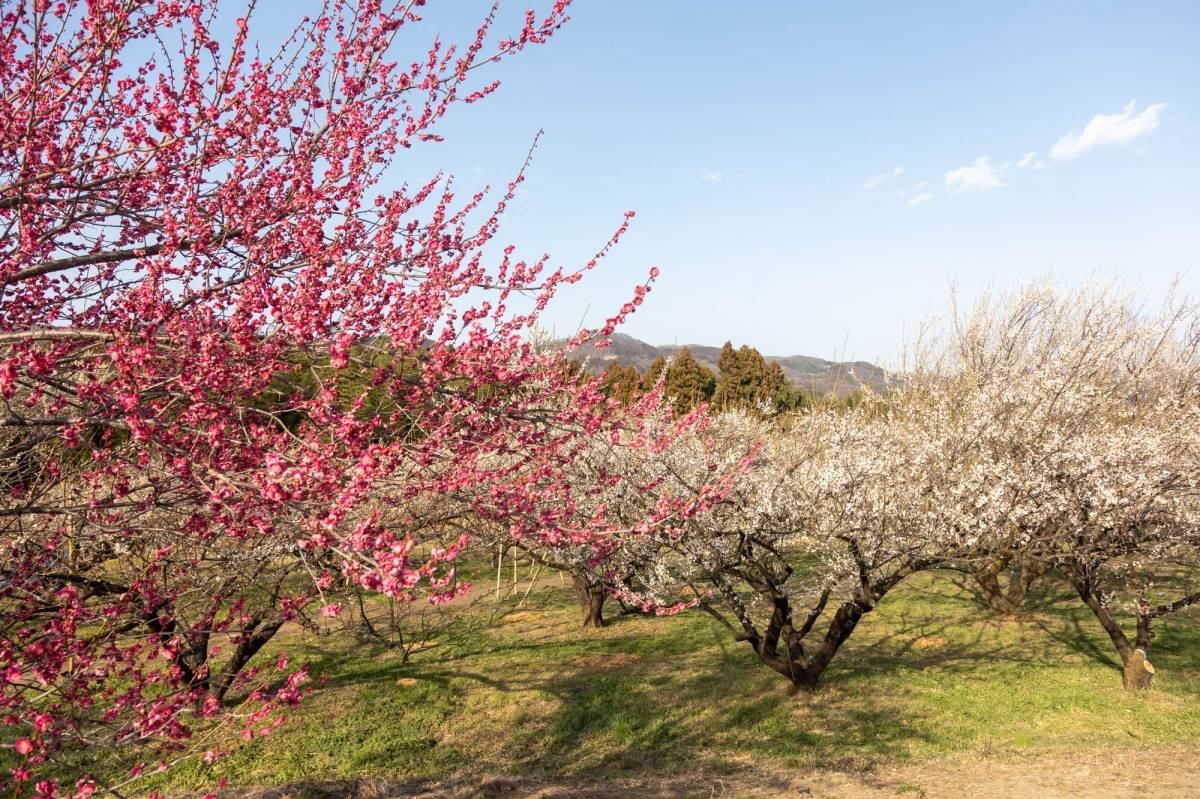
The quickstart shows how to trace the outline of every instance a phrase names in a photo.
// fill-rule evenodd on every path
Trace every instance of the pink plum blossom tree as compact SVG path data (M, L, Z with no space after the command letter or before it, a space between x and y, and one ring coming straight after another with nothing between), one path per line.
M427 509L448 498L515 538L582 543L612 526L602 511L581 518L566 473L592 438L610 436L650 448L656 441L628 412L618 418L594 381L571 379L558 352L539 347L529 334L556 291L596 265L627 228L630 212L596 256L576 269L551 268L548 255L527 260L497 238L501 216L524 178L523 168L499 193L457 197L452 179L438 174L397 185L388 176L408 149L437 141L439 120L497 90L481 69L549 39L566 20L566 0L527 14L511 35L494 35L494 10L462 44L437 40L419 53L400 43L419 22L420 1L326 0L268 51L256 37L253 1L239 14L216 0L16 0L0 9L0 477L5 499L0 511L0 713L4 717L5 790L49 796L115 790L186 757L218 758L236 742L271 733L306 690L306 670L281 656L265 669L249 662L283 624L338 615L340 587L352 586L401 601L447 602L465 590L453 567L470 534L427 524ZM639 522L649 528L694 509L696 499L666 498ZM571 344L602 339L644 300L648 282L599 330L579 332Z

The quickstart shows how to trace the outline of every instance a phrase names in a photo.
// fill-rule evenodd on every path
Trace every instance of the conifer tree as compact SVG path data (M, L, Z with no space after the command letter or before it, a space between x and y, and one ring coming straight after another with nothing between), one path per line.
M601 388L610 396L627 406L633 402L642 392L642 386L643 376L634 365L627 366L614 362L608 366L601 379Z
M719 372L722 376L736 374L739 364L736 351L730 341L726 341L723 346L718 359L717 364Z
M774 361L768 364L764 372L762 388L762 397L778 406L783 395L787 382L786 378L778 362Z
M654 388L662 374L666 370L667 364L665 357L659 355L650 365L647 369L642 382L642 387L643 391L648 391Z
M712 398L716 385L716 379L709 369L697 362L688 348L684 347L672 360L667 369L666 378L666 391L672 402L677 413L685 413L703 402L707 402Z

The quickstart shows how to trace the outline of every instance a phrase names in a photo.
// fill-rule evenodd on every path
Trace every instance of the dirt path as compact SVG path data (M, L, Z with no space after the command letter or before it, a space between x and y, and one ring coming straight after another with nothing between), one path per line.
M1117 797L1143 797L1147 799L1194 799L1200 796L1200 752L1193 750L1157 750L1135 751L1123 750L1023 759L999 760L964 759L956 763L944 762L893 772L892 780L903 780L921 789L920 795L933 799L954 799L1014 797L1022 796L1039 799L1113 799Z
M886 797L914 799L1113 799L1135 797L1159 799L1200 799L1200 751L1159 749L1142 751L1121 750L1005 758L965 758L883 768L859 772L764 772L751 770L731 775L686 774L674 776L645 776L616 780L593 781L585 778L562 779L485 776L448 782L395 784L371 780L345 783L306 783L273 790L238 792L240 799L482 799L785 799L882 799Z

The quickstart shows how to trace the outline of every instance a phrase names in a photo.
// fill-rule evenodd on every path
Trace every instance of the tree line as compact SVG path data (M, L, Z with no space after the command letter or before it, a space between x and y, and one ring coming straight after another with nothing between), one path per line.
M687 413L703 403L713 412L742 409L769 416L778 416L811 406L816 399L786 378L778 362L767 362L758 350L747 345L735 348L731 342L725 342L718 357L716 374L697 360L686 345L669 359L660 355L642 372L635 366L613 362L606 367L601 376L601 389L625 406L654 389L662 380L665 393L676 413Z

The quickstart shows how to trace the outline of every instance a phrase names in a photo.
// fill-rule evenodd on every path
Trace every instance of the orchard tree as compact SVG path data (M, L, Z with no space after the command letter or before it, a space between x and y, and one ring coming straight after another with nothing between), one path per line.
M680 526L712 513L754 461L754 441L740 449L721 447L709 433L710 421L702 405L681 416L664 398L662 382L625 411L635 418L621 433L593 437L570 466L567 482L572 489L563 502L576 516L575 527L587 526L593 518L605 518L611 527L603 536L562 538L513 536L493 526L475 532L473 538L499 549L510 547L541 564L570 574L585 629L603 627L605 603L613 596L621 603L622 612L673 613L688 605L692 598L673 598L666 604L648 601L634 586L644 568L652 568L661 537L674 538L680 534Z
M1008 297L981 300L970 313L957 318L942 362L972 386L979 399L976 412L997 418L992 454L1009 464L1003 479L1032 501L1005 527L996 529L985 564L1016 564L1017 575L1058 569L1094 614L1120 656L1128 688L1147 688L1154 670L1146 665L1156 620L1200 601L1200 506L1200 316L1195 305L1170 297L1159 312L1148 313L1110 285L1067 291L1035 283ZM1005 596L1015 606L1026 582L1018 577ZM1119 622L1123 614L1133 622L1131 632Z
M1017 605L1032 578L1054 568L1066 577L1112 639L1131 687L1149 685L1147 659L1155 620L1200 601L1197 581L1200 426L1200 327L1194 306L1174 302L1160 315L1146 315L1108 288L1065 292L1047 284L1034 284L997 301L985 297L969 315L951 314L947 329L915 342L905 367L882 396L866 392L858 403L819 406L791 420L785 433L743 412L722 414L706 429L670 439L657 466L661 486L687 493L716 462L739 477L711 511L641 537L617 536L604 553L585 546L577 560L620 596L631 572L646 609L696 605L721 620L765 664L801 687L812 689L859 622L892 589L916 571L964 568L999 591L998 573L1009 567L1019 574L1000 598ZM644 501L633 493L610 498L635 515ZM763 449L740 469L729 468L761 441ZM1120 614L1132 617L1134 630L1122 628Z
M1108 634L1124 666L1127 686L1146 687L1153 671L1145 666L1155 620L1198 601L1196 565L1198 549L1197 415L1200 404L1200 329L1195 306L1169 298L1161 313L1144 313L1131 298L1105 285L1066 291L1041 281L999 298L985 296L965 314L953 308L945 328L915 343L896 390L911 403L919 399L974 433L966 440L972 460L992 474L979 498L980 512L994 520L979 532L973 546L946 565L973 573L992 609L1010 614L1019 608L1033 581L1053 568L1065 577ZM1133 636L1118 621L1123 612L1134 618Z
M500 218L523 178L523 169L494 197L483 191L461 199L443 174L393 184L390 171L406 151L438 140L437 125L452 109L484 99L498 88L479 69L548 39L566 21L564 0L497 37L491 15L459 45L438 39L419 53L402 47L422 2L325 0L270 49L257 39L253 2L240 12L214 0L5 3L0 18L0 284L1 547L0 710L5 717L6 791L47 795L120 790L146 773L191 756L217 759L236 742L272 732L305 689L306 671L280 657L265 676L247 662L282 623L337 614L347 587L402 601L446 602L464 590L452 562L469 540L412 534L431 498L450 498L524 539L581 543L610 526L603 508L581 517L568 500L590 487L566 484L567 471L597 435L651 448L657 441L590 380L580 380L528 335L557 288L580 279L624 232L628 218L594 259L571 271L551 268L547 255L528 261L497 239ZM646 529L694 509L695 501L668 498L641 522ZM606 324L571 341L602 340L650 290L646 284Z
M650 612L672 613L694 606L714 616L763 663L803 690L812 690L861 619L904 579L966 553L994 519L971 512L989 473L978 470L961 445L972 433L921 403L912 406L878 398L851 411L830 407L804 414L786 434L750 412L736 411L715 416L709 427L673 438L657 465L660 484L687 497L710 471L734 476L730 489L707 512L641 536L617 536L606 553L587 547L578 557L614 593ZM610 499L638 514L636 493ZM633 572L632 592L612 579Z
M767 444L752 470L710 517L695 520L696 537L684 539L673 553L691 563L693 572L705 576L723 602L705 605L739 639L751 646L759 660L804 690L812 690L866 614L907 578L973 552L982 532L998 521L997 516L977 507L977 498L986 492L991 470L982 467L965 444L977 433L961 420L949 419L923 399L899 393L852 409L826 407L800 415L789 432L767 435L751 429L740 437L763 436Z

